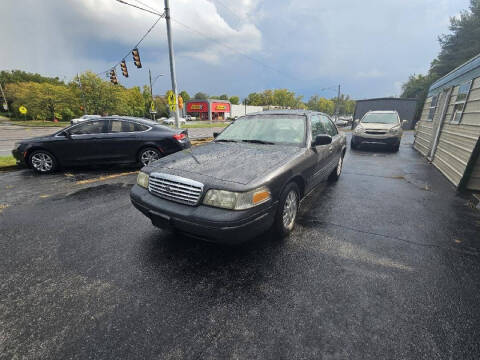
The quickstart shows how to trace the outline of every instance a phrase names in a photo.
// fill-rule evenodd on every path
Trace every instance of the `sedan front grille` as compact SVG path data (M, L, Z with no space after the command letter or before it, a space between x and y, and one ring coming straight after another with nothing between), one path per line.
M366 132L367 134L378 135L382 135L386 134L386 131L376 130L367 130Z
M189 179L173 175L161 173L151 173L149 179L149 192L159 197L169 200L192 206L197 205L202 194L204 185L202 183Z

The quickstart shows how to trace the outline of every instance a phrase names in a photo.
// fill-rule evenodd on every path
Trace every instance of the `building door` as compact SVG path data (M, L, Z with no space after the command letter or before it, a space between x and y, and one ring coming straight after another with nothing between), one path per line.
M438 143L438 141L449 104L450 100L451 92L452 94L453 86L452 88L446 89L440 94L440 98L438 102L438 107L439 111L436 111L433 119L432 136L432 140L430 143L430 148L427 156L428 160L433 161L433 160Z

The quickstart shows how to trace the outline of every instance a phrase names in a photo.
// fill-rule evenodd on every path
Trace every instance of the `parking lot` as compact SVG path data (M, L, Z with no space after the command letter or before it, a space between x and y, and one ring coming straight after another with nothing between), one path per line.
M445 178L412 148L413 132L406 132L398 154L375 149L347 152L342 176L337 184L321 186L303 201L297 227L289 238L281 240L268 233L244 245L232 247L215 245L157 229L130 204L129 190L136 180L136 168L106 169L71 169L49 176L38 176L27 170L0 173L0 217L2 260L0 267L0 358L139 358L176 359L181 358L290 359L294 358L359 359L407 358L412 359L475 359L480 353L480 238L480 214L472 197L458 194Z

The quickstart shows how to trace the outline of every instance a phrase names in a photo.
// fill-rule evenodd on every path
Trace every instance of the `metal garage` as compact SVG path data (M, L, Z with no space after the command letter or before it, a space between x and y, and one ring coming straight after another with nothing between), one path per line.
M478 155L480 150L480 54L437 81L430 87L421 118L417 125L414 147L425 156L458 188L480 191L480 159Z
M353 120L360 119L369 111L394 110L398 112L401 120L407 120L408 124L404 127L407 129L413 129L414 125L415 115L417 103L416 99L394 98L375 98L371 99L357 100L356 103Z

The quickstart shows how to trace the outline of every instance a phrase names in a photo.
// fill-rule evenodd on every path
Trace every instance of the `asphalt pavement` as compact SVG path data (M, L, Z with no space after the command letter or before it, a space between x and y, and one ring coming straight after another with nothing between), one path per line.
M132 207L128 191L135 180L135 169L78 169L49 176L37 176L26 170L0 174L0 249L0 358L198 359L478 359L480 352L480 215L472 196L458 194L445 178L412 148L413 136L410 132L405 135L399 154L373 149L366 151L347 151L343 173L338 183L320 187L304 200L296 228L289 238L281 240L268 233L242 246L228 247L207 243L154 228L146 217Z

